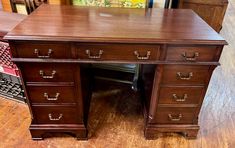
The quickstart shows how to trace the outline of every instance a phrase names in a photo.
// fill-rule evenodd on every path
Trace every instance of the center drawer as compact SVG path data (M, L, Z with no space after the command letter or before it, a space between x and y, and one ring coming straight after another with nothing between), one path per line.
M96 60L125 60L140 61L144 61L155 60L159 59L160 47L159 45L134 45L124 44L126 45L120 44L85 44L87 45L82 44L78 44L74 47L77 49L78 53L78 57L79 59Z
M76 89L72 86L27 86L28 96L30 99L31 103L77 103L75 95L75 91L78 93L80 93L79 90L73 90Z
M23 74L24 81L29 82L73 82L74 78L74 73L73 69L78 69L75 64L61 64L47 63L43 64L37 63L29 63L31 64L26 63L22 63L21 66L21 71Z
M78 112L76 108L76 106L32 106L32 109L34 113L34 116L38 124L71 124L82 123L82 116L79 115Z

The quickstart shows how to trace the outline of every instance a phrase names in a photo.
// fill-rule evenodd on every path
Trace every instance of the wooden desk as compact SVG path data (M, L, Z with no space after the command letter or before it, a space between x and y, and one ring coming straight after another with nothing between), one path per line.
M140 78L143 98L145 125L145 137L148 139L154 138L154 135L159 132L180 132L185 134L189 138L195 138L199 129L198 122L198 117L212 72L217 65L224 45L227 42L222 38L191 10L138 9L104 8L93 8L70 6L63 6L43 5L29 16L13 30L4 37L9 40L14 60L21 70L22 75L30 109L32 113L32 122L30 129L33 139L42 139L45 132L70 132L75 134L78 139L87 139L87 123L89 103L91 93L89 90L89 79L89 63L138 63L142 65L141 74Z

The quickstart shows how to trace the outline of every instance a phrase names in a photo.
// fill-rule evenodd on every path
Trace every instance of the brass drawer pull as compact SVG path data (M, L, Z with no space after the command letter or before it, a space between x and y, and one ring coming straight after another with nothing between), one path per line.
M48 51L47 55L42 56L44 55L40 55L40 51L37 49L35 49L34 52L37 56L39 58L50 58L50 57L52 53L52 49L48 49Z
M88 55L88 58L93 59L100 59L102 54L103 54L103 50L99 50L99 51L98 55L91 55L91 51L90 50L86 50L86 54Z
M198 51L197 53L196 51L192 57L187 56L187 54L188 53L184 52L180 55L187 61L192 61L190 62L196 61L196 60L199 55Z
M178 117L174 117L170 114L168 114L168 118L172 121L180 121L182 118L182 114L179 114Z
M44 75L44 71L42 70L40 70L39 73L42 77L44 79L51 79L55 77L53 76L57 73L56 72L54 69L51 74L52 75Z
M48 113L49 120L53 121L57 121L61 119L63 116L63 114L60 114L59 117L55 118L53 118L51 112L49 115Z
M140 56L139 52L138 51L134 51L134 55L136 55L137 59L142 60L148 60L150 58L151 52L149 51L148 50L146 56Z
M193 76L193 72L190 72L186 75L182 74L181 72L177 72L177 77L178 77L182 80L190 80Z
M179 97L175 94L172 94L173 98L176 102L185 102L188 97L188 95L186 94L183 95L183 97Z
M58 98L60 94L61 93L56 93L55 97L49 97L48 93L44 93L44 97L48 100L50 101L54 101L58 100Z

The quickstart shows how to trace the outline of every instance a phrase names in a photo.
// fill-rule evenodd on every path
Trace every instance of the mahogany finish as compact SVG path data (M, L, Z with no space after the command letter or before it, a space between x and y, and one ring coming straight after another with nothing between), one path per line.
M152 140L158 132L180 132L189 138L195 138L199 129L198 122L198 117L200 110L212 72L217 65L224 45L228 43L221 37L191 10L136 9L108 8L94 8L70 6L58 6L42 5L33 13L8 34L4 38L9 40L14 60L21 70L26 93L33 118L30 128L31 134L33 139L42 139L47 132L70 132L76 135L80 139L87 139L87 122L90 98L91 94L89 85L93 83L90 74L89 63L141 63L140 83L144 108L145 126L145 137Z
M215 59L216 55L216 51L215 53L216 47L216 46L181 46L175 46L171 47L168 47L166 60L171 61L192 61L190 62L198 61L203 62L218 61Z
M77 58L79 59L102 60L119 60L138 61L138 60L151 61L158 60L160 55L159 50L160 47L155 45L145 46L147 45L132 45L128 44L128 45L115 44L109 45L111 44L90 44L92 45L87 44L83 45L84 44L79 44L75 46L75 49L77 49L77 54L78 54ZM120 49L124 51L120 53Z
M23 68L22 67L21 71L24 76L25 74L24 79L27 82L58 82L58 80L61 82L72 82L74 81L73 72L73 67L74 69L76 65L62 64L41 64L37 63L31 64L33 63L22 64Z
M35 43L25 43L27 44L21 43L17 43L16 46L17 57L28 58L39 58L37 57L52 58L58 59L65 58L72 58L72 52L69 44L63 43L60 44L56 43L39 43L41 44Z
M31 86L27 87L29 94L28 92L28 96L31 98L31 102L34 103L69 103L73 104L76 103L76 100L74 91L78 91L79 90L75 90L73 86L61 86L59 85L55 86L51 86L45 85L47 86ZM80 93L79 91L78 93Z
M193 124L194 117L194 113L196 108L190 107L158 107L157 112L154 119L156 124Z
M75 124L82 123L81 115L77 114L77 111L75 107L71 106L33 106L33 110L35 114L35 119L38 124Z
M9 40L20 40L63 41L86 42L101 42L136 43L165 43L188 44L213 44L222 45L227 44L222 37L221 37L203 21L200 18L197 14L190 10L143 9L103 8L91 7L93 8L74 6L66 6L48 5L44 4L36 10L33 14L29 16L13 30L9 32L6 38ZM192 22L193 20L198 20Z
M202 86L196 86L192 87L184 86L177 86L173 87L169 86L170 87L161 87L159 97L159 105L162 104L189 104L197 106L199 102L199 98L204 94L202 94L204 87Z
M163 70L162 85L178 85L182 84L187 85L204 85L205 82L207 77L206 77L209 71L209 66L192 66L186 65L188 66L182 65L167 65L165 66L164 66Z

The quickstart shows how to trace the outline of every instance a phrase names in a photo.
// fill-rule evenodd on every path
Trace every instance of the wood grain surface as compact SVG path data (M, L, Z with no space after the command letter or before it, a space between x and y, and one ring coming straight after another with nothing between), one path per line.
M30 124L30 114L27 105L1 98L0 99L0 147L16 147L23 148L31 146L38 147L76 147L80 148L93 147L97 148L104 147L119 147L131 147L143 147L184 148L209 148L213 147L220 148L231 148L235 147L235 98L234 100L235 92L235 59L234 61L235 53L235 30L233 29L235 25L235 0L230 0L223 27L220 34L228 41L229 45L225 47L220 60L221 66L216 68L213 74L207 93L200 115L199 122L201 129L199 130L199 134L196 140L188 140L176 134L170 134L166 137L162 137L155 140L145 141L143 134L143 118L141 112L139 99L134 96L132 91L125 87L115 86L111 86L106 90L96 90L91 102L90 117L88 122L89 126L89 141L78 141L73 137L65 135L63 138L59 137L47 138L43 141L32 141L30 135L28 128Z
M72 41L95 42L119 42L123 43L127 42L144 43L167 43L185 43L190 44L194 43L201 44L227 44L224 40L195 13L191 10L180 9L171 9L167 10L163 9L137 9L115 8L103 8L91 7L67 6L49 5L43 4L6 36L5 39L12 40L40 40L63 41Z

